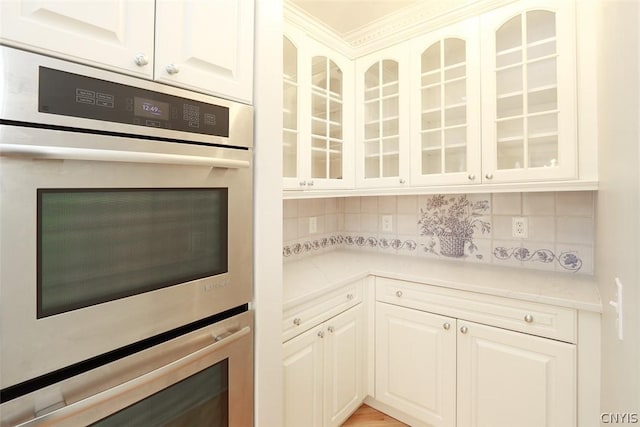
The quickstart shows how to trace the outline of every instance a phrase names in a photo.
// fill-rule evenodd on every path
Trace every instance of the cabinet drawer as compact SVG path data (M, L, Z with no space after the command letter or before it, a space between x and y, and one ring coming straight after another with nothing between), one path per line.
M470 292L417 283L377 277L376 282L376 300L389 303L439 314L477 322L534 335L575 343L577 335L577 315L576 310L568 308Z
M283 313L283 342L288 340L307 330L356 305L362 301L363 296L363 281L358 281L335 290L298 306L290 308Z

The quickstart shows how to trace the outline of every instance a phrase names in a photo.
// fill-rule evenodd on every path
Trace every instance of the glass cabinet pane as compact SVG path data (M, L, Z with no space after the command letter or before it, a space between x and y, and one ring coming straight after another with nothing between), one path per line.
M555 12L541 10L531 10L512 18L501 26L496 33L496 68L495 72L497 96L496 101L497 161L498 169L514 169L558 166L558 86L556 28Z
M298 84L297 50L293 43L286 37L283 37L283 176L287 178L294 178L298 176Z
M467 168L466 158L467 146L467 114L466 41L458 38L445 38L427 47L422 53L421 124L422 142L421 171L423 175L464 172Z
M364 179L399 176L399 149L398 145L399 127L399 87L398 74L399 66L397 61L387 59L373 63L364 74L364 113L365 117L364 128Z
M311 127L311 177L319 179L343 179L343 73L336 63L324 56L318 56L312 58Z

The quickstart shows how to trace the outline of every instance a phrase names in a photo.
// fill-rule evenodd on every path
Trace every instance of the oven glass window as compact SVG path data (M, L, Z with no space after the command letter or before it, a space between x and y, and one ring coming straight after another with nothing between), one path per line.
M227 272L228 249L228 192L226 188L171 189L38 189L38 267L37 271L38 301L38 318L44 317Z
M228 427L228 360L225 360L202 371L151 396L108 417L91 425L101 427L158 427L191 427L196 426L219 427Z

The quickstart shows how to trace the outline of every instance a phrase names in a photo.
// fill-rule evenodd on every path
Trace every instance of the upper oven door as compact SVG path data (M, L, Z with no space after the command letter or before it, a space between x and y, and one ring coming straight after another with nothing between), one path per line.
M0 294L0 333L3 350L0 374L4 388L248 302L252 301L252 155L250 150L223 148L4 125L0 125Z

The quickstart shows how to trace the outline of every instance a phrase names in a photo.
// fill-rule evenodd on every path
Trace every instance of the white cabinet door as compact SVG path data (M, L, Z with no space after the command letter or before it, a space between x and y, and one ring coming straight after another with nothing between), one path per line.
M459 320L458 344L458 427L570 427L576 425L576 359L575 345Z
M154 26L154 0L139 0L133 1L119 0L72 1L34 0L11 0L0 2L0 37L3 43L42 53L142 77L151 78L153 70ZM140 54L140 65L136 65L136 58Z
M379 302L376 305L376 331L375 354L376 399L435 427L455 427L456 421L456 319Z
M324 325L320 325L284 343L283 348L284 402L284 426L289 427L298 427L302 426L317 427L323 427L323 372L324 368L323 341L318 334L324 334Z
M411 139L412 143L411 160L412 184L420 185L447 184L473 184L481 182L480 45L478 38L479 18L472 18L415 39L411 41Z
M364 321L362 303L326 322L325 359L325 396L324 400L325 412L325 427L338 427L354 411L359 407L364 397L363 377L365 361L364 356Z
M523 0L483 15L481 20L482 60L482 95L483 181L489 183L565 179L577 177L575 18L572 1L540 0Z
M252 0L156 0L156 44L155 79L170 84L250 103L252 102L253 64L253 30L254 4Z
M356 173L357 187L408 187L410 174L409 167L409 112L409 59L406 43L357 59L356 64Z
M283 116L283 186L285 190L295 190L306 191L349 188L353 186L354 171L353 154L353 65L351 61L309 37L305 33L294 28L286 27L286 34L283 38L283 90L284 107Z

